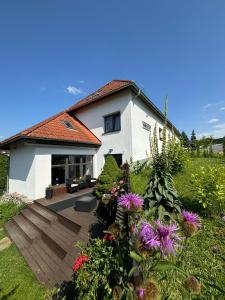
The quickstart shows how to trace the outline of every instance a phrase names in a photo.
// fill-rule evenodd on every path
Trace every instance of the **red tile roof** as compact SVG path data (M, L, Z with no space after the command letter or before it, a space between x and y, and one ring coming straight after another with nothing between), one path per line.
M94 102L95 102L101 98L106 96L110 94L120 90L126 87L131 86L134 82L130 80L112 80L112 81L103 86L102 87L86 97L76 103L67 109L68 112L70 112L81 108Z
M70 116L67 112L62 112L35 125L7 139L0 143L0 146L12 142L21 138L40 139L44 139L56 141L64 141L78 143L90 144L97 145L101 145L101 141L83 124L75 117ZM69 129L64 125L63 121L69 121L74 128L75 129Z

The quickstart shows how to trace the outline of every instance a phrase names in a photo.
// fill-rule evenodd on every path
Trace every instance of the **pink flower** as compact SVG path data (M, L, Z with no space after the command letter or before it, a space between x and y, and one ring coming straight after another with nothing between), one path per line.
M135 194L130 193L125 195L124 195L119 198L118 201L118 205L119 205L128 210L133 211L137 211L138 209L142 209L144 202L144 200L139 196Z
M181 213L184 222L188 222L193 224L199 228L201 227L200 220L198 214L197 214L183 210Z
M119 184L123 185L121 184L124 184L124 180L120 180L119 183Z
M177 241L181 239L176 233L176 232L178 229L178 227L174 224L167 225L167 226L162 224L159 220L156 221L158 237L160 242L160 248L162 252L164 255L171 254L175 255L175 246L177 246Z
M138 299L143 299L144 297L144 288L137 288L136 293Z

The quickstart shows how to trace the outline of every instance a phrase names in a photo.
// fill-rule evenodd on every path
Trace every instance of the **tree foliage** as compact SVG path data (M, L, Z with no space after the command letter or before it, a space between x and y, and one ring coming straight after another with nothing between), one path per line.
M186 133L184 132L186 131L182 131L181 136L181 140L182 138L183 145L185 148L189 148L190 144L190 141Z
M107 156L104 167L102 172L98 178L98 181L96 189L96 194L98 198L102 198L100 197L105 193L109 193L115 184L122 175L122 172L120 168L119 168L115 159L113 156Z
M190 145L192 150L196 150L197 148L197 140L196 135L194 130L193 128L191 136L191 140Z
M0 154L0 192L4 190L6 188L7 176L8 164L8 160L9 160L7 156Z

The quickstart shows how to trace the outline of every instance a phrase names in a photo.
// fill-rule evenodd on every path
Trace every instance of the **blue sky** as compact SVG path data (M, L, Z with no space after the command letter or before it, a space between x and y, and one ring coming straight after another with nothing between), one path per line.
M86 95L112 79L132 79L138 84L158 107L162 109L165 95L168 94L169 102L169 117L178 129L186 131L189 136L193 127L198 134L212 134L216 137L225 136L225 0L147 0L143 1L121 0L108 1L104 0L25 0L0 2L0 101L1 105L0 116L0 135L2 139L28 127L68 107Z

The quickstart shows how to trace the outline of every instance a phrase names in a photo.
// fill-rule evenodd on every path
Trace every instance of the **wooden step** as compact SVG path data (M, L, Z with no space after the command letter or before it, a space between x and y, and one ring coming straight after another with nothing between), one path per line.
M54 222L58 220L57 215L53 213L49 210L35 203L34 203L30 205L29 206L30 210L44 221L48 223Z
M21 249L26 248L31 245L30 244L26 237L22 234L21 235L21 231L14 222L15 221L9 220L4 226L5 229L11 240L16 244L17 248Z
M43 283L47 287L53 288L52 287L65 281L71 281L73 272L72 268L74 261L80 254L80 250L75 247L75 243L80 240L87 242L89 237L87 227L82 227L65 217L55 213L46 208L41 205L35 203L20 212L21 213L5 224L5 228L10 238L16 245L27 263L31 268L39 281ZM76 217L72 220L76 220ZM83 216L85 219L86 215Z
M52 217L55 216L59 222L72 231L76 233L78 233L81 228L81 225L72 221L64 216L60 214L58 214L54 211L51 209L47 207L42 205L41 203L37 201L37 202L34 203L36 208L38 206L43 210L41 211L45 210L46 214L50 213Z
M12 219L16 225L20 230L22 235L30 242L31 242L40 237L40 235L39 231L34 228L27 220L22 214L18 215L17 215Z

